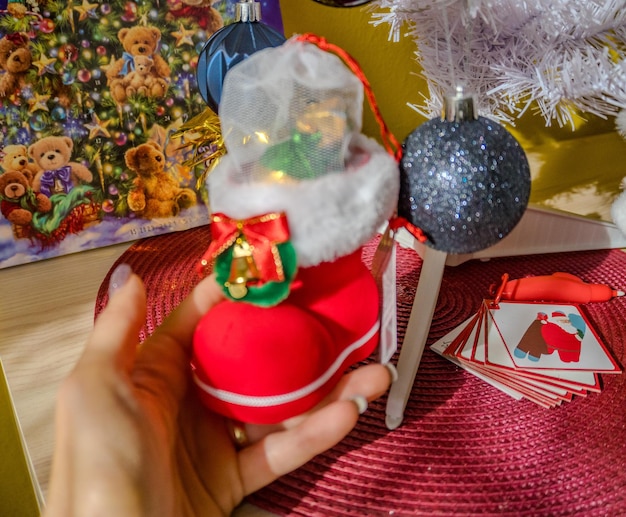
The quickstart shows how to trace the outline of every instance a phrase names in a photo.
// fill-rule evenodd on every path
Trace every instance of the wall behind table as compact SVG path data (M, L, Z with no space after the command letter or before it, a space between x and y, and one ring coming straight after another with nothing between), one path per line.
M542 117L528 114L511 129L529 155L533 177L531 201L598 219L610 220L609 207L619 190L619 183L626 174L626 143L614 130L614 121L585 116L579 119L575 132L570 127L546 126ZM403 38L396 43L388 41L389 29L387 25L371 26L372 15L367 6L341 9L329 7L310 0L280 0L286 37L305 32L313 32L340 46L356 58L372 86L382 114L389 128L400 141L425 120L406 104L411 103L420 104L427 89L415 59L415 46L411 38ZM367 106L364 110L364 133L377 138L380 130Z

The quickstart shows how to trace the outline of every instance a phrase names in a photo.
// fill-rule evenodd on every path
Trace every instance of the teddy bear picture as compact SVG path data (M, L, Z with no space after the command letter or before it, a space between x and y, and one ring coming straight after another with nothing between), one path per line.
M135 69L129 73L122 79L122 83L125 87L125 93L127 98L136 94L153 97L163 97L167 89L168 85L166 81L159 77L155 77L153 73L154 61L150 56L139 55L134 58Z
M182 187L165 171L166 159L161 147L158 143L150 141L127 151L125 155L126 166L136 175L133 187L128 194L128 207L141 218L149 219L176 216L183 209L188 208L196 204L196 193L191 189Z
M213 138L220 136L217 124L206 146L186 124L206 111L196 72L201 50L214 32L235 21L239 0L164 0L160 2L116 0L97 2L54 2L43 0L0 0L0 174L21 173L26 194L20 198L20 208L33 215L28 225L16 225L0 212L0 269L201 226L209 222L207 187L203 177L224 151L223 144L213 145ZM268 0L263 7L265 22L282 31L278 0ZM18 204L4 204L5 213Z
M0 39L0 71L2 71L2 75L0 75L0 97L6 97L19 90L24 84L26 74L32 64L32 56L29 46L29 37L24 33L19 32L6 35Z
M63 136L47 136L33 143L28 148L28 154L40 169L33 180L33 189L49 197L59 193L69 193L77 185L81 183L89 183L94 179L90 170L82 164L70 161L73 148L73 142L71 138Z
M18 144L10 144L5 146L1 154L0 165L4 171L19 171L28 177L29 181L33 180L36 173L40 170L38 166L29 159L27 146Z
M25 226L30 224L34 213L38 212L45 213L50 211L52 206L50 200L45 195L33 191L29 179L23 172L16 170L10 170L0 175L0 211L4 217L14 225L19 226Z
M155 80L149 92L152 97L161 97L165 95L167 82L170 78L171 70L164 58L158 52L158 47L161 37L161 32L157 27L143 26L135 26L130 28L119 29L118 37L124 49L123 56L116 60L112 60L106 71L111 95L118 104L123 104L128 98L126 76L137 69L136 58L140 56L152 58L152 66L150 71L145 75L143 80L146 81L148 76Z

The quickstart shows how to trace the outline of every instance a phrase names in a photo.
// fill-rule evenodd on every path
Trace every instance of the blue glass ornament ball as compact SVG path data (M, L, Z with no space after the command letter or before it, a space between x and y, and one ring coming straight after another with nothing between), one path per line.
M440 118L432 119L421 125L408 136L403 144L403 157L401 161L401 183L398 210L399 214L421 229L427 237L426 245L438 250L455 254L475 252L490 247L509 234L521 218L528 204L531 184L530 169L525 153L515 138L502 125L483 117L454 123Z
M277 31L267 25L257 21L251 22L243 22L239 21L228 25L215 32L207 41L199 54L197 69L197 80L201 96L210 108L217 114L221 97L224 78L228 70L255 52L265 48L278 46L285 42L285 37Z

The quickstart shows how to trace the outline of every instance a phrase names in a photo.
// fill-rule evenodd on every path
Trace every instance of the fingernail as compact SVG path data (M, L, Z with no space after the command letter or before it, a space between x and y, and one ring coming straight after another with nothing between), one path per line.
M362 414L367 410L368 406L368 402L366 398L362 396L358 395L354 397L350 400L356 405L359 414Z
M388 370L388 371L390 375L392 383L398 380L398 372L395 366L391 363L386 363L382 365Z
M122 263L115 268L110 277L109 286L108 292L109 298L127 282L132 273L132 269L128 264Z

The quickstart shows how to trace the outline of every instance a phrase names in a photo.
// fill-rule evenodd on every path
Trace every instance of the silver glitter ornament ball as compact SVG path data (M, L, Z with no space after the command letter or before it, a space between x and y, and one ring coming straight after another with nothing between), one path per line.
M411 133L404 142L401 164L401 181L398 213L423 231L427 238L426 244L435 249L449 253L471 253L493 245L506 236L521 219L529 200L531 182L529 165L523 150L515 138L501 125L486 118L474 116L473 100L461 94L446 100L445 117L429 120Z

